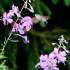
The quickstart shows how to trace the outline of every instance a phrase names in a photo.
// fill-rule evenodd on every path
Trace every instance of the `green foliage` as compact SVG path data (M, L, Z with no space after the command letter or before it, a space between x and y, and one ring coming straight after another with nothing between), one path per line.
M43 28L47 26L43 23L45 22L40 22L40 26Z
M9 69L9 67L5 65L0 65L0 70L11 70L13 69Z
M14 0L10 0L10 3L9 0L1 0L0 3L0 10L1 8L0 13L2 14L6 11L6 7L5 9L4 5L9 9L11 9L12 4L16 1Z
M51 17L52 13L48 6L46 5L42 2L40 2L41 6L42 9L46 12L49 17L50 15Z
M70 0L63 0L64 4L68 7L70 6ZM59 0L51 0L54 5L58 4Z
M63 0L64 4L68 7L70 6L70 0Z
M0 9L1 9L0 13L3 14L1 13L5 12L5 10L2 3L0 1Z
M68 55L68 60L67 58L68 62L68 69L70 70L70 55Z
M0 55L0 60L3 59L8 58L6 56L2 55Z
M9 68L7 65L5 65L6 60L5 60L7 57L3 55L0 55L0 62L2 59L2 62L0 64L0 70L12 70L10 69ZM3 59L4 59L4 60L3 61Z
M51 0L54 5L56 5L59 1L60 0Z
M34 68L36 62L37 62L36 56L37 57L34 52L35 51L30 51L29 55L28 56L28 70L35 70L35 66Z
M43 16L44 16L44 12L43 14L44 10L46 13L45 17L46 15L50 16L52 13L50 9L47 5L44 4L44 2L38 0L32 3L33 8L34 6L35 13L39 14ZM36 4L37 4L37 5L36 6Z

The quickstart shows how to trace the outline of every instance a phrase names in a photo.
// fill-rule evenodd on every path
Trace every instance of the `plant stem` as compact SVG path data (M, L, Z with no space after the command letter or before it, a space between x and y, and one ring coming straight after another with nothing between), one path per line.
M12 29L11 32L9 34L8 38L6 40L4 46L3 44L3 48L1 54L4 54L4 51L5 47L10 39L10 38L12 34ZM23 9L25 4L24 4L21 9L19 13L20 15ZM16 22L15 20L14 25L19 19L19 17L17 17Z

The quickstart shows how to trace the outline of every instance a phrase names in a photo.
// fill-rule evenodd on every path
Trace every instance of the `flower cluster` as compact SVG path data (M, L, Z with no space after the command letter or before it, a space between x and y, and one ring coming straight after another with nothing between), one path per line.
M14 22L12 18L13 16L17 15L17 17L20 17L19 11L18 7L17 7L13 5L12 6L12 10L10 10L7 14L6 12L4 13L2 18L4 26L5 25L6 25L10 23L13 23Z
M29 16L25 16L27 17L22 18L20 22L19 23L15 23L12 29L12 32L19 32L20 34L24 34L25 33L23 29L24 29L25 27L28 32L31 28L31 25L34 25L32 24L32 20Z
M10 10L7 14L6 11L3 15L2 20L4 25L8 25L9 24L14 23L12 30L12 33L15 32L19 33L21 35L15 34L21 37L23 37L21 38L25 40L22 40L26 43L28 43L30 41L27 40L27 36L23 36L24 32L25 33L24 29L26 29L26 31L29 31L30 30L32 25L33 25L32 20L29 16L22 17L20 14L20 12L18 6L16 6L12 5L12 10ZM31 0L26 1L28 0L26 0L24 3L24 8L25 8L31 11L31 12L35 12L34 11L31 5L30 4L31 2ZM13 16L15 16L15 15L19 18L21 18L17 20L20 20L18 23L13 20ZM30 6L30 7L29 9L27 6L28 3ZM16 41L13 40L9 40L14 42ZM28 42L26 42L26 41L27 41Z
M24 30L25 28L27 32L28 31L31 29L31 25L34 25L32 24L32 20L29 16L25 16L27 17L22 18L19 23L15 23L12 29L12 32L19 32L20 35L16 34L14 35L17 35L21 37L23 38L21 39L25 39L24 42L27 43L30 41L27 40L27 36L20 36L22 35L26 32ZM28 42L26 42L26 41L27 41Z
M66 57L67 53L70 53L66 51L66 49L63 50L65 51L59 50L59 48L61 45L62 44L58 45L58 48L55 47L53 51L48 55L46 54L47 55L42 55L39 57L40 61L40 62L35 65L35 69L36 68L39 66L45 70L50 70L48 69L53 70L59 70L59 67L58 69L57 64L61 63L60 62L65 64L66 60L67 62ZM60 39L58 39L59 41L59 43L63 43L63 42L67 43L67 42L64 38L62 34ZM58 43L53 43L53 45L57 44ZM64 46L63 44L62 48Z
M12 10L11 11L10 9L8 13L5 12L3 15L2 19L4 23L2 24L6 25L10 23L13 23L14 22L12 18L12 17L16 15L17 17L21 17L20 12L18 6L14 6L14 3L12 6ZM24 8L28 9L30 12L34 13L34 10L32 6L30 5L31 1L32 0L27 0L25 1L24 2ZM28 8L27 4L28 6L29 4L30 8Z
M18 40L12 40L11 36L12 36L12 33L14 35L20 36L23 39L24 43L29 43L28 39L27 39L27 36L24 36L25 32L24 29L26 29L26 31L29 31L31 29L31 27L34 24L32 23L32 19L28 16L23 17L21 16L21 12L23 11L23 8L28 9L31 12L33 13L34 12L33 7L30 4L31 3L31 0L25 0L23 5L20 11L19 10L18 6L14 6L14 4L12 5L12 9L11 10L10 9L8 13L6 12L3 14L2 18L0 20L3 21L3 23L4 25L8 25L8 24L14 24L10 33L9 33L9 35L7 39L5 38L4 43L3 44L1 44L3 47L2 49L0 49L0 60L3 62L0 62L0 70L2 69L5 69L5 70L10 70L9 67L5 65L5 63L7 58L6 56L4 56L5 48L8 42L8 41L12 41L12 42L18 42ZM14 21L13 17L17 16L16 20ZM29 9L27 5L29 5L30 8ZM19 20L19 22L17 22ZM1 60L1 59L3 59ZM3 61L2 60L3 60Z

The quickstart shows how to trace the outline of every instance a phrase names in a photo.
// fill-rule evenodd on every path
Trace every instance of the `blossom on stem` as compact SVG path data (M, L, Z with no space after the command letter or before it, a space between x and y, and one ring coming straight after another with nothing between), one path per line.
M58 59L58 63L63 62L61 63L65 63L65 61L67 61L65 56L67 55L65 51L60 51L56 48L54 48L54 52L53 50L52 54L55 55L56 59Z
M24 43L29 43L29 39L28 41L27 36L23 36L19 34L13 34L20 37L23 39Z
M20 16L19 10L17 5L17 7L13 5L12 6L12 10L10 11L17 15L17 17L21 17Z
M14 17L14 12L13 14L12 10L9 10L8 16L12 18L13 15Z
M25 27L28 32L31 28L31 25L33 25L32 20L29 16L25 16L27 17L22 18L20 22L21 23L23 27Z
M21 35L25 33L24 30L25 27L28 32L31 28L31 25L34 25L32 23L32 19L28 16L25 17L20 20L20 23L15 23L12 29L12 32L18 32L20 33L15 35L17 35L21 37L22 37L22 38L24 42L25 43L29 43L28 38L27 40L27 36L23 36Z
M20 34L24 34L25 33L21 27L21 25L17 23L15 23L12 29L12 32L19 32Z
M29 43L29 39L28 41L27 36L22 36L22 38L24 42L25 43Z
M13 22L13 19L11 17L10 11L7 15L6 11L3 15L3 18L2 19L4 23L2 24L6 25Z
M53 58L52 60L48 55L42 55L39 57L40 61L40 62L35 65L35 69L36 68L39 66L45 70L52 69L59 70L56 66L58 65L56 65L57 61L57 60Z

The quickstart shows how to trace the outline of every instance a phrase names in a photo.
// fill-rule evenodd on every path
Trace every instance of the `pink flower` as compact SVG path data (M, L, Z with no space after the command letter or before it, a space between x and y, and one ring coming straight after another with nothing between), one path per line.
M54 53L56 58L58 59L58 63L63 62L61 63L65 63L66 59L65 55L66 56L67 55L65 51L60 51L56 48L55 47L53 53Z
M13 22L13 20L10 15L10 13L7 14L6 11L3 15L3 18L2 19L4 23L4 25L6 25Z
M17 17L20 17L18 6L17 8L16 6L12 5L12 10L11 10L15 15L16 13Z
M12 32L19 32L20 34L24 34L25 33L21 27L21 25L16 23L15 23L12 29Z
M35 65L36 68L39 66L45 70L51 69L50 70L55 68L57 68L54 70L58 70L59 69L55 66L58 66L56 65L57 61L56 59L52 59L48 57L50 56L46 55L42 55L40 57L39 56L40 62Z
M28 41L27 36L23 36L19 34L13 34L16 35L22 38L24 42L25 43L29 43L29 39Z
M55 57L55 55L52 51L49 55L49 58L54 59Z
M22 22L22 26L26 28L27 32L28 31L31 29L31 25L34 25L32 24L32 20L29 16L25 16L27 17L22 18L20 22L21 24Z
M29 43L28 38L27 40L27 36L22 36L24 43Z
M14 13L10 10L8 14L7 15L12 18L13 15L14 17Z
M47 63L46 63L48 56L49 55L42 55L39 57L40 61L40 67L42 68L46 67Z

